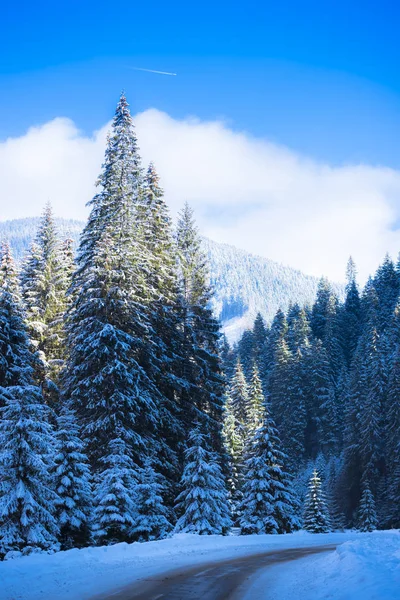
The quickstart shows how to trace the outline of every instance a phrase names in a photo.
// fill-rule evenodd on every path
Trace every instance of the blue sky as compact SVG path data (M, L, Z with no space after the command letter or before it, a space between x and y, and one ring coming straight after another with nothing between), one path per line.
M85 132L89 133L108 121L120 89L125 89L136 112L155 106L176 118L195 115L202 119L223 118L233 129L268 138L314 157L337 164L360 162L400 167L400 46L398 39L400 8L396 2L345 1L265 2L140 2L43 2L39 1L3 6L0 42L0 139L21 134L31 125L43 123L57 116L68 116ZM177 78L133 71L130 65L177 72Z
M121 90L125 90L135 116L143 162L155 161L173 217L187 200L193 205L201 232L218 241L226 242L316 275L343 279L348 255L353 255L363 281L378 265L387 251L395 258L400 249L400 6L394 1L347 0L259 2L159 2L93 1L23 2L1 6L0 33L0 220L38 215L48 199L59 216L85 219L104 153L106 131ZM134 67L178 73L176 77L136 71Z

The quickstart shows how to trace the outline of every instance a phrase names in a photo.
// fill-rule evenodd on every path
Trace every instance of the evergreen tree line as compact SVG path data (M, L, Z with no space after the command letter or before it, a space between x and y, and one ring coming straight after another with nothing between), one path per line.
M115 113L96 194L89 204L90 214L75 257L71 241L59 239L50 205L45 209L36 238L18 273L7 245L2 246L0 273L0 557L40 550L49 551L93 544L154 540L164 537L171 531L226 534L232 525L226 482L230 468L222 434L224 407L224 377L221 369L219 324L210 311L211 290L208 283L208 269L190 207L185 206L174 230L155 167L142 168L135 130L126 99L122 94Z
M238 466L243 460L243 448L252 435L243 425L249 423L248 406L254 404L255 376L259 378L259 385L267 400L286 458L281 462L293 478L293 487L299 499L308 502L307 481L311 482L320 474L326 493L329 527L351 526L365 529L400 528L400 265L395 265L387 255L383 263L361 292L357 284L355 264L349 259L345 299L340 301L327 280L321 278L315 303L310 307L291 306L286 315L280 309L269 327L257 316L252 330L246 331L236 346L231 350L225 341L223 348L224 369L229 379L228 401L231 411L225 426L229 430L231 455L235 457L235 472L236 497L243 486Z

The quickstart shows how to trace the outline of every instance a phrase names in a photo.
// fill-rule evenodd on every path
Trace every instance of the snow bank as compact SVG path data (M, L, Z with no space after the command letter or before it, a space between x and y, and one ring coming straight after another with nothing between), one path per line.
M167 571L184 566L210 561L243 556L271 549L302 547L334 543L341 543L358 536L354 533L323 534L315 535L301 532L287 535L233 536L227 537L180 534L168 539L154 542L127 544L123 543L112 546L60 552L52 555L38 554L6 561L0 563L0 600L85 600L96 594L113 590L150 575Z
M268 600L275 600L339 600L397 600L400 596L400 533L396 530L366 534L362 534L356 539L339 546L335 552L312 556L284 565L274 566L255 578L246 596L246 600L265 600L265 591L268 585Z

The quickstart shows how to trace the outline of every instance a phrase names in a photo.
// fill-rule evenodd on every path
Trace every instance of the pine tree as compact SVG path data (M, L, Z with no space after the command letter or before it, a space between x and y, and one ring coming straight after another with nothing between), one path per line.
M26 554L38 550L53 551L57 549L58 528L54 514L54 507L57 496L53 490L50 471L54 449L54 439L49 420L49 413L38 387L31 385L0 387L0 415L0 438L2 442L0 452L0 557L17 550Z
M107 447L107 452L100 458L98 472L95 479L94 493L93 536L98 545L118 543L123 541L128 542L133 541L132 527L137 513L135 503L135 490L137 483L138 470L130 456L124 439L118 436L118 431Z
M331 285L327 279L323 277L320 279L318 287L316 300L312 309L311 326L314 336L323 341L325 340L326 334L326 327L332 308L332 298L333 294Z
M5 387L9 386L31 384L33 373L33 357L25 329L16 269L8 245L3 245L1 249L0 261L0 386Z
M92 505L92 494L91 477L87 460L84 450L83 443L80 438L77 424L72 412L65 407L61 411L57 424L55 465L53 476L58 497L55 502L57 519L60 529L60 535L61 549L65 550L75 547L83 547L89 544L90 538L90 524Z
M45 392L47 400L54 401L58 399L58 392L55 386L58 382L64 358L65 336L63 319L67 304L66 292L70 284L71 269L63 263L70 259L59 239L51 207L49 203L45 208L35 242L32 246L30 255L26 258L21 275L21 283L26 312L29 333L45 367L47 383Z
M50 411L44 404L41 390L33 384L35 357L31 351L31 345L27 336L20 299L16 272L9 249L6 245L2 251L0 271L0 456L0 555L5 556L8 552L21 551L28 553L33 550L51 550L57 547L58 528L54 516L54 503L57 497L52 488L50 472L54 450L54 439L52 429L49 423Z
M248 411L249 399L249 394L247 384L240 361L238 358L236 365L234 374L231 380L228 393L231 400L232 411L235 417L237 425L237 433L242 439L244 444L246 437Z
M267 346L268 330L261 313L258 313L255 320L252 332L253 344L253 358L260 374L260 378L264 386L266 383L266 377L268 368L267 359Z
M249 388L248 401L246 424L247 432L247 436L251 435L261 424L264 412L264 403L265 401L263 393L262 386L257 365L254 362L252 373L251 383Z
M224 382L219 351L220 335L218 322L213 316L210 304L212 293L209 283L209 276L206 258L201 247L201 240L194 222L193 212L186 204L178 220L176 235L180 296L180 309L183 340L183 365L182 378L184 382L182 393L182 410L187 412L187 428L191 427L193 422L198 422L208 437L211 450L223 456L222 424L224 405Z
M160 446L156 456L156 468L164 474L168 483L168 501L173 501L180 474L177 468L182 450L182 440L185 436L178 399L185 386L179 375L180 366L182 361L182 351L183 341L180 329L179 298L177 263L177 250L173 235L172 226L164 196L155 167L151 162L144 178L138 206L137 220L143 236L144 259L142 263L142 270L149 296L147 311L150 327L150 343L141 356L141 363L161 395L158 404L159 420L157 435Z
M392 360L388 389L387 401L388 405L387 412L386 435L386 455L385 459L388 480L387 491L387 512L385 521L387 526L396 527L400 527L400 508L399 504L400 492L400 404L399 400L400 396L400 348L397 347Z
M311 335L311 328L305 310L300 308L298 304L296 304L288 311L287 322L288 326L287 337L288 347L292 353L296 353L298 350L308 346Z
M382 333L389 325L392 314L397 302L400 288L400 278L393 262L388 255L386 255L383 264L379 267L373 280L373 284L376 291L379 304L378 319L378 325L379 333Z
M161 539L165 538L172 528L167 517L167 510L163 503L162 495L162 487L158 480L157 475L148 460L144 467L140 471L138 475L138 482L135 488L135 504L136 514L134 518L131 533L133 539L141 542Z
M239 517L239 506L242 496L241 490L242 484L242 465L244 449L244 438L238 433L239 429L232 406L232 401L228 393L226 396L223 432L225 447L228 458L228 471L227 484L231 506L232 519L235 525Z
M355 265L351 257L350 258L347 267L347 274L346 296L340 317L341 339L343 354L348 368L351 364L357 345L359 337L361 333L361 302L356 280L356 270Z
M124 469L130 463L135 471L140 465L146 448L151 452L157 444L155 436L160 395L151 377L151 325L148 312L150 298L142 268L144 252L142 233L136 229L135 220L140 200L141 171L136 138L127 102L122 94L117 107L106 151L106 157L99 183L101 190L91 202L92 210L81 239L71 291L73 302L68 314L67 324L69 357L64 378L64 392L82 425L82 436L86 440L89 459L96 476L102 474L96 488L104 484L104 479L113 467L107 460L114 453L108 448L115 441L126 459ZM143 356L146 356L146 370L142 367Z
M304 529L312 533L325 533L329 531L331 527L329 514L322 488L321 480L316 469L314 470L309 482L309 490L306 498L303 521Z
M377 517L375 507L375 503L374 498L369 487L367 483L364 486L364 487L360 502L358 518L358 526L361 531L370 532L375 530L377 526Z
M240 509L241 534L286 533L298 528L299 524L296 514L297 504L290 488L289 478L283 467L285 457L280 448L280 442L272 418L265 406L262 424L253 435L248 447L244 470L243 496Z
M231 526L230 513L226 489L221 470L213 454L205 448L206 444L204 436L197 428L189 434L188 447L185 453L185 466L181 482L182 491L177 498L177 512L181 515L176 524L175 532L196 533L201 535L226 534Z

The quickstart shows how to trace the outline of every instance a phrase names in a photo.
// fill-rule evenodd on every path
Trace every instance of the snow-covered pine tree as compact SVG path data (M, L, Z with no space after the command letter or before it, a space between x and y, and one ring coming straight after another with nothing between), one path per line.
M51 551L57 548L58 529L54 514L54 503L57 497L52 488L50 469L54 452L54 437L49 421L49 409L44 403L40 388L33 385L34 359L26 332L18 290L16 273L8 247L3 247L0 274L0 467L0 557L16 551L27 553L37 550Z
M144 467L138 472L138 482L135 488L135 508L136 512L131 531L132 539L142 542L156 540L165 538L171 530L172 526L168 519L168 512L163 502L162 493L162 487L154 470L149 460L147 460Z
M397 347L392 361L388 386L387 405L386 448L386 463L388 484L387 487L387 512L385 520L385 525L398 528L400 525L400 505L399 501L400 495L400 404L399 400L400 396L400 348Z
M95 477L94 494L93 529L93 537L98 545L111 544L123 541L128 542L133 541L132 529L137 512L135 504L135 490L137 483L138 469L131 457L125 438L125 432L119 427L114 433L113 438L107 445L107 452L99 459L97 473Z
M246 438L247 424L249 397L248 385L245 378L240 360L238 359L236 363L235 370L229 386L229 396L231 400L231 406L237 425L237 433L242 439L244 444Z
M288 347L284 331L281 336L275 343L275 353L271 367L268 386L269 400L273 416L279 431L281 431L284 418L288 409L287 395L288 391L289 373L291 366L292 355Z
M256 317L252 331L253 347L253 359L258 368L260 377L264 387L266 384L266 378L268 369L267 358L267 347L268 329L262 316L259 312Z
M360 405L358 418L359 422L359 439L358 444L361 470L362 474L361 481L368 481L371 490L375 495L378 486L383 456L383 450L382 412L384 408L384 398L386 394L386 387L387 379L386 366L381 361L378 332L374 327L366 336L364 368L364 378L366 382L366 393Z
M205 437L198 428L191 430L189 435L188 446L185 452L185 466L181 481L181 492L177 498L176 503L177 512L180 516L175 527L175 532L196 533L201 535L226 534L231 526L230 509L224 480L221 469L216 459L215 454L207 450Z
M58 397L57 386L65 357L65 335L63 319L67 306L67 300L66 293L71 282L71 272L70 265L64 264L70 260L64 249L59 238L51 206L47 203L42 217L36 238L24 263L21 274L21 284L26 313L29 334L45 367L45 375L48 383L44 387L47 401L56 401Z
M18 385L32 384L33 369L32 365L33 359L24 324L24 316L21 302L16 268L8 245L4 243L0 250L0 386L4 387Z
M258 429L262 422L264 414L264 404L265 400L258 368L255 362L252 371L252 376L249 388L248 399L246 424L247 436L250 436Z
M343 353L347 367L351 364L357 345L359 337L361 333L361 303L356 278L356 268L354 262L350 256L347 267L346 276L347 274L346 296L341 315L340 320L341 340Z
M358 527L361 531L368 532L374 531L377 527L377 518L374 498L372 493L369 487L368 483L365 483L362 494L359 507L358 518Z
M287 321L288 330L287 333L287 341L289 349L292 353L296 353L298 349L308 346L311 335L311 329L305 310L301 308L298 304L294 304L288 312Z
M0 456L0 557L17 550L26 554L38 550L53 551L57 549L58 526L55 517L55 502L57 497L54 491L50 471L54 449L54 438L52 429L49 423L49 411L44 402L39 388L32 385L0 387L0 437L1 441Z
M243 438L238 432L238 428L230 396L226 394L225 410L223 430L224 441L228 459L228 471L227 484L231 506L232 519L235 525L237 523L239 515L238 508L242 496L241 492L242 480L241 476L244 446L244 442Z
M150 306L152 298L143 268L148 262L141 223L137 218L140 205L142 177L135 133L126 98L122 95L118 104L107 145L105 161L99 183L101 190L91 202L92 209L80 243L71 292L73 302L68 314L67 324L69 357L64 377L65 393L82 426L82 437L86 441L89 460L93 469L95 491L94 534L98 544L129 540L135 514L133 499L138 473L146 454L156 454L161 446L156 437L161 394L154 383L153 370L157 366L153 360Z
M311 326L314 336L323 341L325 340L326 334L326 326L331 314L332 298L333 293L331 284L329 282L325 277L322 277L319 282L316 299L312 308L311 321Z
M179 321L178 279L177 268L177 251L168 209L155 167L151 162L144 177L142 191L140 195L137 214L137 222L143 236L144 258L142 262L143 275L149 295L147 309L151 335L151 344L147 345L141 355L141 363L161 394L158 408L159 418L157 433L159 448L154 458L154 467L165 476L164 497L172 506L177 491L176 487L181 474L178 467L183 451L182 441L185 435L179 403L179 397L184 385L179 375L182 358L183 339Z
M330 531L331 527L328 509L322 487L322 483L316 468L313 472L309 482L309 488L305 503L303 522L304 529L312 533L325 533Z
M281 533L287 533L299 528L299 521L296 514L299 508L296 500L292 492L289 477L284 468L285 456L280 448L280 441L273 421L268 409L263 401L264 408L262 424L254 433L247 447L247 458L245 462L243 473L243 495L240 507L240 525L242 534Z
M89 544L90 534L92 503L92 494L91 477L87 459L84 450L84 446L79 436L78 425L72 412L64 406L57 421L55 465L53 471L53 480L58 497L55 502L57 520L60 528L59 540L61 544L61 549L65 550L75 547L81 548Z
M135 221L141 180L140 162L132 120L126 100L122 94L117 107L106 151L106 157L99 183L101 190L91 202L92 210L82 236L71 290L73 301L67 320L69 357L64 378L65 393L82 425L82 435L87 443L88 456L98 480L100 474L111 467L105 460L109 453L109 445L115 438L126 445L122 454L139 466L146 446L149 451L154 450L158 392L149 376L140 363L145 354L150 371L150 326L147 307L149 295L142 269L144 249Z
M213 315L210 303L212 292L210 287L207 261L201 247L201 240L193 216L191 208L186 204L179 217L176 232L176 240L178 256L178 270L180 294L180 319L183 337L182 349L183 361L182 377L184 385L182 392L182 408L187 418L187 428L195 421L202 427L211 450L218 453L222 460L224 454L222 430L224 403L224 381L219 351L219 342L220 338L219 323Z

